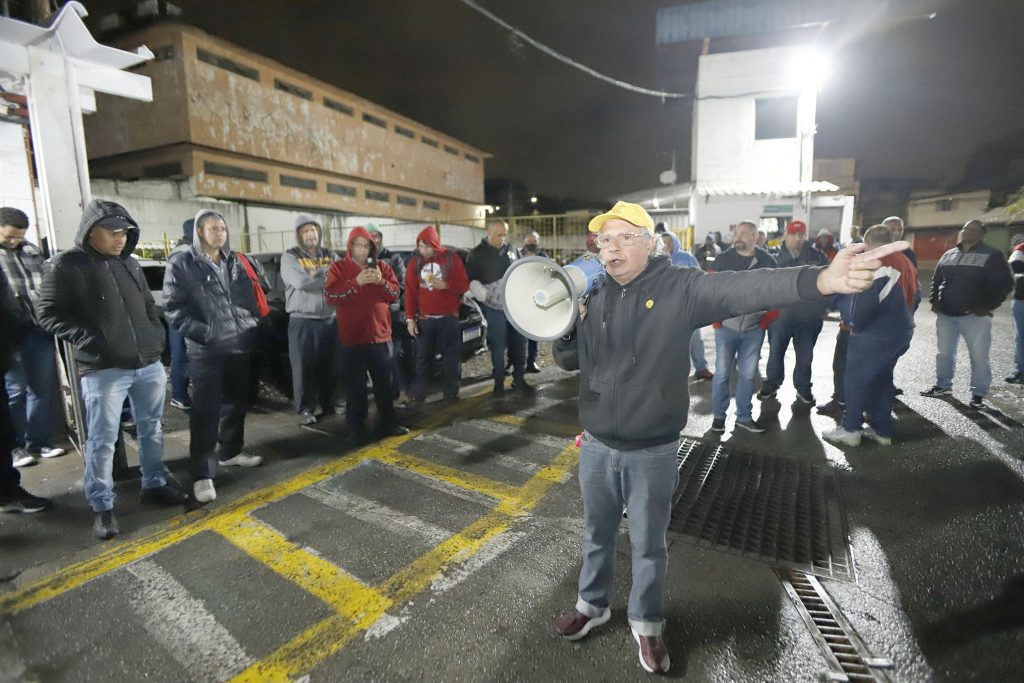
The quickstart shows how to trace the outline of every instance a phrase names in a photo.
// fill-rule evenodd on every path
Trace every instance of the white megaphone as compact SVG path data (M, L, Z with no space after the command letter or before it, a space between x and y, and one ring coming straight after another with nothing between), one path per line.
M605 277L603 265L596 256L588 254L563 267L549 259L538 256L527 257L513 262L506 272L502 281L506 317L516 330L528 338L537 341L552 341L567 334L575 325L578 314L578 300L601 285Z

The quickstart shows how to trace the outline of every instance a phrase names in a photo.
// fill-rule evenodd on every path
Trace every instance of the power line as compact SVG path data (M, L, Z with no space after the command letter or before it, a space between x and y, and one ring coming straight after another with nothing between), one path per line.
M591 76L616 86L636 93L665 99L672 98L688 98L691 94L654 90L635 85L610 77L567 57L529 36L471 0L459 0L465 5L476 11L521 39L529 43L546 54Z

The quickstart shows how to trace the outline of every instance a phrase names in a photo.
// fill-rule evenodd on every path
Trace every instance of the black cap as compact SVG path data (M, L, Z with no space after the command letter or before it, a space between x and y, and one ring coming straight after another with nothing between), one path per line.
M133 227L137 227L134 221L128 215L109 215L102 218L94 224L94 227L101 227L111 231L118 231L127 230Z

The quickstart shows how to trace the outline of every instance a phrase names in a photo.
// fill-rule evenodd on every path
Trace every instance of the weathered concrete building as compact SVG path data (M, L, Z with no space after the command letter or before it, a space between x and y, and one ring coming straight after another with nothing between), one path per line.
M210 198L248 206L269 216L308 210L327 217L328 227L345 228L351 219L392 224L413 236L394 238L392 244L413 242L415 233L426 224L438 224L456 244L467 241L455 233L467 231L483 217L485 152L350 93L182 23L165 21L108 41L120 47L147 45L157 57L135 69L152 79L153 103L141 103L99 96L96 113L85 120L90 172L95 179L161 181L169 184L167 192L147 192L148 202L165 193L171 213L163 230L180 222L183 209L197 198ZM246 230L291 230L285 215L276 226L253 225L246 219ZM148 230L143 224L144 239L158 238Z

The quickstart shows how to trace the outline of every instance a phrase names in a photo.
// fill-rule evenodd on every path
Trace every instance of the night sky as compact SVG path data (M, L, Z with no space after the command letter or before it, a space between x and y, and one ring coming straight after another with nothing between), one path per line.
M658 173L670 167L675 150L680 178L689 177L690 100L668 102L613 87L542 54L457 0L262 0L258 2L171 0L183 9L182 20L394 110L493 154L487 165L487 178L517 180L529 193L602 202L615 194L658 185ZM913 16L936 10L936 19L881 22L867 27L832 27L825 39L840 48L834 59L836 70L819 97L816 157L855 156L860 179L927 178L950 182L962 178L965 161L978 146L1024 130L1024 46L1018 31L1024 24L1024 0L917 0ZM661 0L477 0L480 4L547 46L610 76L652 89L684 87L696 68L696 57L676 63L671 75L655 45L656 8L681 3ZM94 18L121 4L113 0L85 1Z

